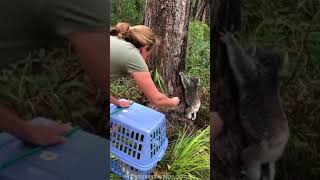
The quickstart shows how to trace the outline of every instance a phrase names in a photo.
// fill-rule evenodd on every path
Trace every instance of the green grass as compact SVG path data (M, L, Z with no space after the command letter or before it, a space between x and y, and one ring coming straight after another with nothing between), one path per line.
M131 100L135 102L138 102L142 104L147 101L146 100L143 96L140 91L136 86L133 80L133 79L129 78L122 78L110 84L110 90L111 94L120 99L126 99Z
M209 179L210 169L210 127L208 126L207 128L199 130L194 133L187 133L186 129L179 131L177 139L171 142L164 158L161 162L160 165L161 168L167 169L169 175L186 175L190 179L198 179L205 180Z

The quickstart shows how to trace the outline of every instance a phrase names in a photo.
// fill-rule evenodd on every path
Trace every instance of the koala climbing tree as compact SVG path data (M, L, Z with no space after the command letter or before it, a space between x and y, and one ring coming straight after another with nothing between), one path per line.
M242 48L232 33L228 32L221 36L222 43L226 44L229 62L239 91L239 103L240 123L245 133L246 138L248 142L248 146L241 151L241 160L244 167L243 171L246 177L250 180L273 180L275 176L275 163L281 156L286 146L289 136L288 122L281 105L279 90L279 80L286 68L288 58L287 54L274 48L248 48L247 51ZM264 164L267 170L261 171Z
M201 104L200 99L198 93L198 87L200 80L199 78L185 75L182 71L178 74L180 75L183 86L185 98L186 106L187 107L185 111L187 119L195 120L196 118L196 114L199 110Z
M183 91L183 87L180 79L179 72L184 71L185 67L185 62L187 43L187 33L189 22L189 18L191 3L193 1L187 0L174 1L170 0L146 0L146 6L145 13L144 24L154 30L158 36L160 41L160 44L153 54L151 54L150 60L147 65L152 69L157 69L157 71L161 73L168 90L168 94L171 96L179 96L182 106L178 110L180 113L185 111Z
M256 47L254 48L243 48L231 32L222 33L222 28L214 31L221 37L217 40L219 49L217 80L217 91L214 95L214 110L221 115L225 125L220 137L214 142L213 147L219 147L219 151L211 153L214 160L217 165L213 168L218 179L226 179L273 180L275 176L275 163L281 156L287 143L289 135L288 123L285 115L282 109L279 91L280 77L285 69L287 58L287 54L275 48ZM220 6L217 13L216 22L216 26L223 27L230 30L232 25L239 23L239 16L234 16L233 12L240 12L240 3L237 10L237 7L233 1L220 1ZM240 27L236 26L235 30L240 31ZM233 112L232 116L225 112ZM225 24L222 22L228 22L231 24Z

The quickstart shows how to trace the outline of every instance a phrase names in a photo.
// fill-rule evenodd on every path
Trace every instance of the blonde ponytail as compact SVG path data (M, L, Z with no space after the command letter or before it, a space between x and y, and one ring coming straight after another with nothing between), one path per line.
M130 27L128 23L118 23L116 26L111 28L110 31L110 35L114 36L118 36L119 38L123 38L123 34L127 33L129 31L129 27Z
M146 46L150 49L152 49L154 45L155 45L157 40L156 35L149 27L142 25L131 26L127 23L121 22L122 23L118 23L114 28L113 26L110 30L110 35L115 36L116 36L125 40L128 42L132 43L135 47L139 49L140 48Z

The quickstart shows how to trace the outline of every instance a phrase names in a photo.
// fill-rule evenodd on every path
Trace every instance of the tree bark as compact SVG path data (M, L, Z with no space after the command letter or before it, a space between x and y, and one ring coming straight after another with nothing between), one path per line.
M239 99L237 87L233 78L228 59L227 53L224 45L220 42L219 33L224 31L224 30L240 32L240 0L215 0L211 3L212 15L212 33L211 37L212 47L211 51L213 60L211 62L212 66L211 77L211 111L217 111L224 123L224 127L222 132L218 138L213 140L211 143L211 179L222 180L237 180L241 178L240 169L241 164L240 157L240 153L244 146L244 136L240 124L238 115L239 107ZM213 119L211 119L212 125L214 124Z
M197 19L201 21L202 19L202 17L204 13L205 7L206 9L207 4L209 4L208 0L201 0L201 2L197 10L195 17L195 19Z
M199 5L200 0L196 0L192 6L191 10L192 8L192 14L190 16L194 18L196 17L196 15Z
M210 26L210 3L211 3L209 0L204 10L204 12L202 16L202 21L208 23Z
M209 24L210 8L210 1L208 0L197 0L193 5L192 9L192 13L191 16L195 19L200 21L205 22Z
M152 69L157 69L162 75L167 86L169 95L174 96L178 96L184 103L184 98L182 86L178 72L185 70L185 62L187 43L187 33L189 21L189 17L191 4L191 0L148 0L146 2L145 17L144 24L154 30L158 36L161 42L159 47L155 51L152 55L148 64ZM181 107L180 111L184 111L184 107Z

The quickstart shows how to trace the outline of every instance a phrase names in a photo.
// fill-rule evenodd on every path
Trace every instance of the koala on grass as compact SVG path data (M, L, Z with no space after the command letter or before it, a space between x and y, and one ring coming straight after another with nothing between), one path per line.
M185 95L185 99L187 107L185 111L187 119L195 120L196 118L196 113L197 113L199 109L201 104L200 99L198 93L198 87L200 80L199 78L195 77L188 76L186 75L182 72L179 73L179 74L181 78Z
M241 125L244 130L249 146L244 149L241 154L242 162L244 166L244 173L247 179L252 180L273 180L275 176L275 163L281 156L286 146L289 136L289 132L288 121L281 105L279 85L280 87L280 78L283 74L288 60L288 54L275 48L251 48L243 49L231 32L221 33L221 40L226 46L230 66L238 89L240 106L239 108Z

